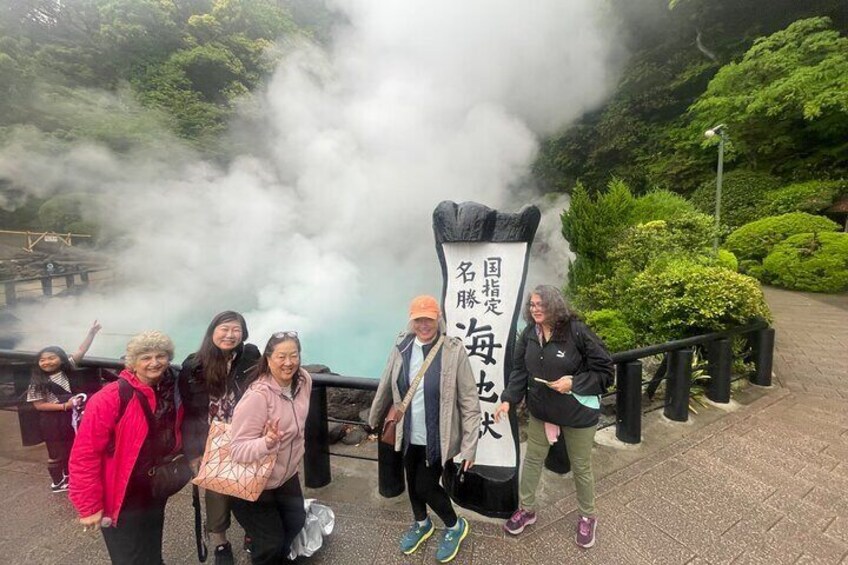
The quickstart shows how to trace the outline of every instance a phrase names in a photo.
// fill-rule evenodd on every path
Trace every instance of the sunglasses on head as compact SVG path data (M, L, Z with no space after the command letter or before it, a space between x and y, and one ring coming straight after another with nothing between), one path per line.
M272 337L276 339L289 338L298 338L298 333L295 331L281 331L273 334L272 333Z

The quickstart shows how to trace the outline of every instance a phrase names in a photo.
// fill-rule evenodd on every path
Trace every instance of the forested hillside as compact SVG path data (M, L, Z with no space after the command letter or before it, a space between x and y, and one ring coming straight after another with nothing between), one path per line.
M703 136L705 130L720 123L726 124L729 137L727 169L747 169L775 175L786 181L844 177L848 167L848 2L841 0L675 0L611 0L610 15L620 20L631 55L613 95L604 106L546 141L535 168L538 177L547 190L570 191L578 178L593 192L606 185L612 175L622 179L637 193L653 188L664 188L687 194L714 175L716 151Z
M303 12L303 2L265 0L5 0L0 13L0 142L15 127L28 126L64 139L95 139L119 151L125 146L158 134L162 125L197 148L213 154L220 151L220 137L239 97L255 88L275 65L273 43L312 34L313 30L296 24L292 12ZM114 93L116 98L102 96L103 92Z

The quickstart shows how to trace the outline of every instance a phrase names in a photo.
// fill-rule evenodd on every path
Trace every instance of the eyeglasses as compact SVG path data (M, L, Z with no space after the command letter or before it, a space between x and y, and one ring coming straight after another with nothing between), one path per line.
M530 302L528 303L529 309L535 309L544 310L544 305L540 302Z
M272 337L276 339L290 338L297 339L299 334L295 331L281 331L273 334L272 333Z

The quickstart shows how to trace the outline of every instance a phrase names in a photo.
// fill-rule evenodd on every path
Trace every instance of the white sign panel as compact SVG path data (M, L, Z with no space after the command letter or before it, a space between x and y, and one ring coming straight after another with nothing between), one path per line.
M505 383L505 359L507 342L515 324L513 317L519 298L528 243L444 243L443 248L447 271L446 293L444 300L447 334L463 340L475 377L482 410L482 421L475 464L508 467L514 467L516 463L515 440L507 417L496 424L493 415Z

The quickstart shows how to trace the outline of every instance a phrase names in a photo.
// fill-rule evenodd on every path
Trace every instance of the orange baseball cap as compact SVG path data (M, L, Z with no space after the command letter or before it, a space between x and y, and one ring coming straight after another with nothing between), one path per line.
M440 314L440 308L438 302L434 297L427 295L421 295L412 300L409 308L410 320L421 318L439 319Z

